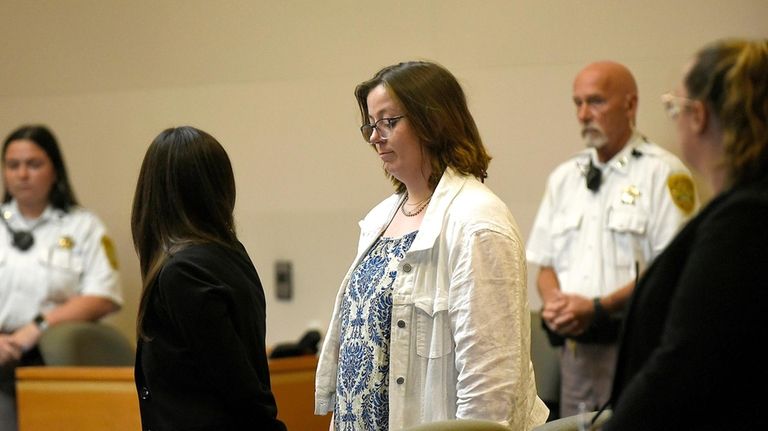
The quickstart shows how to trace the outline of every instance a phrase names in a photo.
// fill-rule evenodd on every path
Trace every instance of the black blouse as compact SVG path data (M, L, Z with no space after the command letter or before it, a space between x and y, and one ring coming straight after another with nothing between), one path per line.
M142 425L145 430L284 430L285 426L276 419L277 409L271 390L265 343L266 320L264 292L256 270L242 245L236 250L213 244L188 246L169 258L156 280L157 284L147 306L143 328L150 340L139 340L135 370L136 383L139 396Z
M768 369L761 351L766 343L768 326L768 178L750 185L736 187L720 195L689 222L650 267L634 291L626 319L613 388L613 418L604 426L604 430L716 429L768 429L764 392L768 384Z

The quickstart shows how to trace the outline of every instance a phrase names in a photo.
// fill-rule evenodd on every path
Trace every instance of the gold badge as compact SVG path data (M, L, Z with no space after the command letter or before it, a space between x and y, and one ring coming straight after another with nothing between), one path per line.
M687 174L674 174L669 176L667 183L671 197L675 205L683 211L686 215L690 215L695 206L695 194L693 181Z
M112 241L108 236L104 235L101 239L101 243L107 258L111 266L114 270L118 270L118 261L116 251L114 245Z
M64 249L71 250L74 246L74 241L72 237L68 236L61 236L63 237L59 238L58 243L59 247Z
M632 185L623 190L621 197L621 202L628 205L634 205L637 199L641 194L639 190L636 186Z

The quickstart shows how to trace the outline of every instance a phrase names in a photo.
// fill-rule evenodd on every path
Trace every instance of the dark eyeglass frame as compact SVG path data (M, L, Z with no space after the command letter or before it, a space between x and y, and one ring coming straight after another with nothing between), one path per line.
M373 123L365 124L360 127L360 131L364 139L367 143L371 143L371 137L374 130L378 131L380 138L384 140L388 139L391 135L392 131L396 125L401 119L406 117L406 115L400 115L398 116L381 118Z

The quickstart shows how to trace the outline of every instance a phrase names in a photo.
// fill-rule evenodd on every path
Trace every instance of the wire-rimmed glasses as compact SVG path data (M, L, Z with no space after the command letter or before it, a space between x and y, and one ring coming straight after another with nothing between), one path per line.
M382 118L371 124L365 124L360 127L360 130L366 142L371 143L371 139L374 129L378 132L380 138L385 140L390 137L394 128L399 121L401 119L405 117L405 115L398 115L400 116Z

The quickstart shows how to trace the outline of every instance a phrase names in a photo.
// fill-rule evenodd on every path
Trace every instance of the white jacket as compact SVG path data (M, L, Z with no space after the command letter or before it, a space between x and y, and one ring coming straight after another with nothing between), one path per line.
M455 418L470 418L496 421L517 430L528 430L545 421L549 411L536 394L533 368L530 359L530 328L524 248L515 221L505 204L477 179L459 174L449 167L438 184L414 242L398 266L398 277L394 280L390 349L389 400L389 428L394 431L411 425ZM352 271L383 231L399 206L403 196L393 195L375 207L360 223L361 233L356 258L340 286L329 328L325 338L317 369L315 414L325 414L334 409L339 353L339 308Z

